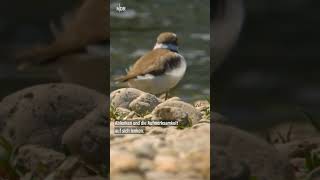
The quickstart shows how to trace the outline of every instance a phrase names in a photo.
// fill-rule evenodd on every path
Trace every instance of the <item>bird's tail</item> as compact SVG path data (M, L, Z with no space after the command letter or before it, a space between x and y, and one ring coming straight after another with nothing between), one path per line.
M116 84L125 83L128 79L127 80L126 76L118 76L113 79L114 80Z

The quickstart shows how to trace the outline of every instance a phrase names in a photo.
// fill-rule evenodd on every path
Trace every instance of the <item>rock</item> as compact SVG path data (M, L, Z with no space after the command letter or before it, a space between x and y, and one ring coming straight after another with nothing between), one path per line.
M0 125L1 135L10 141L13 145L30 144L38 144L50 148L56 149L61 147L61 137L64 131L77 120L84 118L87 114L97 107L102 102L107 100L107 97L92 90L80 86L60 83L54 83L50 84L38 85L14 93L4 98L0 104Z
M153 115L151 119L152 120L173 120L171 121L177 120L181 126L185 127L189 125L191 125L192 122L189 121L189 117L187 113L185 112L180 108L175 107L171 107L163 106L165 107L158 108L151 114Z
M146 174L146 180L176 180L178 179L176 174L167 172L165 172L152 171L147 173Z
M140 175L136 173L125 173L127 174L115 175L110 177L110 179L115 180L144 180L144 178Z
M139 161L135 155L131 153L125 151L119 150L116 151L111 149L110 152L110 175L112 175L116 174L120 172L125 172L138 170L139 165Z
M154 169L154 164L152 160L148 159L142 159L140 164L139 168L142 172L146 172L151 170Z
M166 100L167 101L181 101L181 98L177 97L172 97Z
M272 143L277 144L281 144L286 143L289 141L305 140L310 138L311 137L319 137L320 135L319 131L310 123L308 122L286 122L278 125L269 130L270 134L270 139ZM280 134L284 137L287 142L283 142L283 139L278 135ZM290 130L290 132L289 136L287 139L287 135Z
M194 101L194 106L197 110L202 111L208 108L210 108L210 103L206 100L199 100L195 102Z
M106 178L105 177L97 176L92 176L88 177L80 177L74 178L71 180L106 180Z
M311 152L319 147L320 147L320 138L316 138L318 137L314 138L310 138L303 140L297 140L283 144L276 144L275 146L278 150L280 152L286 155L290 158L303 158L305 157L307 153Z
M238 160L239 159L232 159L231 155L227 152L221 148L215 147L213 147L213 158L211 166L212 167L211 174L211 178L214 179L235 180L249 180L250 178L250 170L248 166L243 162Z
M197 128L190 128L178 129L175 127L169 127L165 128L159 127L151 127L147 134L136 136L128 135L111 140L111 151L110 155L111 159L111 179L116 176L126 177L127 173L138 173L147 180L175 179L194 180L205 180L209 179L210 173L210 124L206 123L202 123L201 125L199 124ZM110 130L112 136L112 126L110 125L111 129Z
M287 158L281 155L273 146L268 144L263 140L255 136L238 129L224 125L214 124L212 129L211 129L214 133L214 140L212 144L211 143L212 148L216 148L219 150L214 150L212 156L215 157L220 156L220 164L230 163L230 161L223 162L224 160L221 155L225 154L226 157L225 160L232 160L239 164L245 163L243 165L249 167L252 176L258 179L287 180L294 180L294 173L291 167ZM210 173L214 173L216 169L212 169ZM239 169L245 169L245 167L239 167ZM221 172L226 172L229 170L226 169ZM223 179L226 177L219 177L218 179Z
M137 156L142 158L153 159L154 155L155 155L156 151L153 145L154 145L154 141L146 139L141 139L141 141L135 141L133 144L132 148L129 149L134 151Z
M112 92L111 91L110 98L110 104L116 108L120 107L124 108L129 109L129 105L133 100L137 98L141 95L145 94L146 93L137 89L131 88L123 88L121 89L116 90Z
M187 113L189 120L191 120L192 124L197 124L198 122L201 118L201 113L197 110L190 104L181 101L177 101L173 100L171 101L167 101L158 105L153 111L152 114L154 115L153 119L164 119L169 117L161 117L161 115L174 115L175 113L171 113L175 112L177 109L181 109L178 111L185 113ZM172 112L170 113L168 114L165 112ZM182 116L184 116L180 113L177 114L179 114ZM171 118L175 118L174 116ZM172 110L167 110L170 109Z
M80 177L86 177L90 176L89 173L90 173L88 168L80 161L78 157L70 156L56 169L45 178L45 180L61 180L78 179L80 174Z
M177 158L173 156L165 155L160 155L156 157L154 161L155 166L155 170L161 172L165 172L174 173L178 171L177 162Z
M305 179L306 173L307 173L306 170L306 162L305 158L292 158L294 159L290 159L290 163L294 169L295 171L295 177L298 179Z
M147 93L140 96L134 100L129 104L129 108L134 111L140 115L144 115L143 116L152 112L153 109L159 104L160 104L160 100L155 96Z
M210 124L204 123L196 128L187 128L182 131L175 132L173 130L167 134L166 139L167 142L173 144L169 147L174 150L175 154L169 152L165 153L163 152L158 154L167 155L177 157L181 156L177 161L178 172L181 172L181 174L191 173L201 177L200 179L210 179ZM188 179L192 177L186 177L181 179ZM185 143L187 142L193 142L191 143Z
M32 173L30 172L28 172L25 174L21 177L20 176L20 180L32 180L32 178L34 178Z
M198 122L201 123L210 123L210 120L204 119L202 119Z
M107 125L108 123L106 117L107 102L104 104L102 104L90 113L84 118L77 121L70 127L67 130L63 135L62 144L65 144L70 152L74 155L79 155L85 160L93 164L101 164L99 163L107 164L107 158L109 150L108 144L105 142L108 142L108 135L109 133Z
M228 120L226 117L217 112L211 111L211 118L210 116L211 121L216 123L227 124Z
M56 169L64 160L66 158L64 154L55 151L50 149L45 148L35 145L25 145L21 147L20 147L17 154L14 158L14 162L15 166L19 167L31 173L23 178L27 179L29 175L30 177L30 174L35 178L42 179L47 176L50 172Z

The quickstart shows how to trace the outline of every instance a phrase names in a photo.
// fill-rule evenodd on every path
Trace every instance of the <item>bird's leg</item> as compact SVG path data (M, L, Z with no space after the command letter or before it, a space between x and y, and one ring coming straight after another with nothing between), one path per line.
M167 100L169 96L169 92L168 90L165 94L165 100Z

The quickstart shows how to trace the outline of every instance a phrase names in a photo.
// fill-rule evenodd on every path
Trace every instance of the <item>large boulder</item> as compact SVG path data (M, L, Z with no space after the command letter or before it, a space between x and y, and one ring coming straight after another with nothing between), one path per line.
M12 94L4 98L0 103L0 130L2 135L14 145L29 144L39 144L43 146L55 149L61 147L61 138L65 130L66 130L77 120L84 118L100 104L107 101L107 97L95 91L80 86L68 84L56 84L47 84L30 87Z
M255 136L233 127L218 124L214 124L212 129L213 133L213 140L211 145L214 150L212 156L219 160L220 166L218 163L210 172L218 179L230 179L230 174L224 173L232 169L236 170L238 175L239 180L243 177L247 177L248 171L245 167L248 167L250 172L250 177L255 177L260 180L295 180L293 171L287 158L277 151L274 147L263 140ZM220 169L225 168L227 169Z
M36 145L25 145L21 147L20 147L16 155L13 160L15 167L19 167L19 168L32 174L32 176L40 179L44 179L51 171L53 171L64 161L66 157L63 153L57 152L51 149L44 148L40 146Z
M192 122L192 124L196 124L201 120L202 116L202 115L199 110L198 110L193 106L192 105L182 101L176 100L169 100L171 101L166 101L160 104L154 109L152 113L153 117L152 118L156 120L156 119L169 120L175 120L184 119L187 114L187 116L188 120Z
M115 107L116 108L120 107L124 108L129 109L129 105L130 103L141 95L145 94L144 92L137 89L131 88L123 88L114 91L110 93L110 105Z
M95 109L85 117L77 121L67 129L62 138L62 144L66 145L67 149L74 155L79 155L85 160L93 164L101 164L99 163L107 164L107 157L109 152L108 141L109 133L107 115L107 108L108 106L106 102Z

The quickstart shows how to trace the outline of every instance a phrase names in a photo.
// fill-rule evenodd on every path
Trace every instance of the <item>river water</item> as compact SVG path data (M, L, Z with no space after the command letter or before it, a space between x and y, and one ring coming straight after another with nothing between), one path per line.
M131 65L142 55L153 48L157 35L161 32L169 31L174 32L178 35L179 41L179 51L186 59L188 66L185 76L175 89L171 93L184 99L191 102L198 99L207 99L210 95L210 13L209 0L195 1L197 0L180 0L174 1L170 0L154 1L121 1L121 6L126 7L126 11L121 13L116 11L116 7L119 6L119 1L113 1L110 7L111 15L111 58L110 67L111 79L125 73L125 69ZM118 88L112 80L111 83L111 90Z

